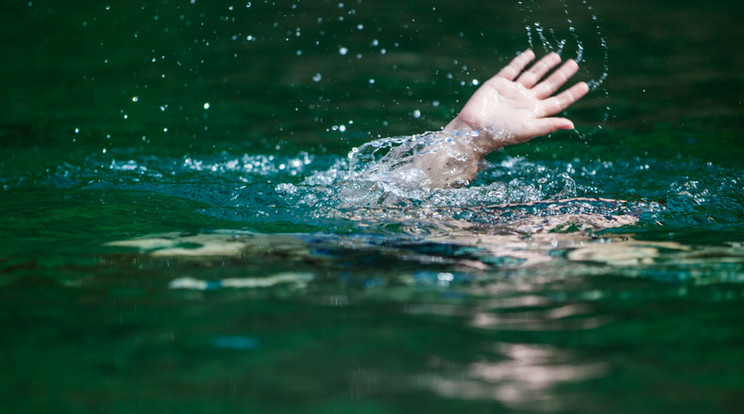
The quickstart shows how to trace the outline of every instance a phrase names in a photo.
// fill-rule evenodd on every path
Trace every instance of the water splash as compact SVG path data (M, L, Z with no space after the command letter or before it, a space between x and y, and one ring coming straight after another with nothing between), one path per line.
M260 229L267 225L290 232L298 226L322 228L330 232L365 231L416 234L440 234L474 228L480 233L523 232L573 228L557 222L562 217L589 215L615 217L628 215L640 218L641 224L632 230L669 233L682 229L717 227L733 234L740 230L742 198L740 188L741 169L692 160L668 160L649 158L607 161L593 159L539 160L501 155L484 165L477 179L467 187L447 189L428 189L420 185L420 172L411 167L412 159L434 143L451 138L445 133L435 132L420 135L386 138L362 145L345 156L300 153L293 155L234 154L227 152L209 155L194 154L173 158L112 150L105 155L93 154L83 158L74 158L38 173L0 180L5 192L39 184L72 191L121 191L129 197L139 197L135 193L194 200L196 214L240 223L245 228ZM648 179L650 167L653 172L653 183ZM584 225L593 222L582 218Z
M546 8L544 4L538 6L534 0L518 1L518 7L524 15L523 23L525 27L528 42L531 48L536 49L540 48L546 52L554 52L565 58L571 58L580 63L595 63L586 61L585 51L600 51L601 55L597 60L602 69L600 74L587 81L592 90L598 90L607 78L609 71L609 50L606 39L602 32L598 17L588 0L581 0L579 5L573 9L578 9L587 14L591 23L587 23L592 27L577 28L577 19L571 17L574 13L569 5L570 0L557 0L562 12L563 19L557 22L552 21L547 25L540 21L546 18L553 20L555 16L547 16L540 12ZM592 37L587 41L580 36L580 29L586 32L592 32ZM566 56L572 49L573 55ZM552 23L555 27L548 25Z
M575 177L585 173L576 171L570 163L537 164L522 158L506 158L497 164L483 165L485 178L468 187L456 188L427 188L427 174L415 167L414 158L419 154L437 150L437 144L454 138L450 133L430 132L419 135L380 139L354 149L331 169L315 172L298 185L280 185L275 188L279 196L292 198L288 203L309 206L314 219L331 218L342 221L351 221L365 228L379 228L396 224L396 231L427 236L478 227L485 232L530 233L549 230L615 227L636 222L638 217L660 210L656 203L634 202L579 197L587 191L576 184Z
M608 91L603 85L609 74L609 48L597 15L588 0L556 0L556 2L538 2L534 0L520 0L517 7L522 13L528 43L533 50L541 50L546 53L555 52L565 59L570 58L581 64L580 72L591 90L600 93L604 102L600 122L591 132L579 134L581 138L585 139L602 128L611 117L610 97ZM544 11L553 7L561 9L560 17Z

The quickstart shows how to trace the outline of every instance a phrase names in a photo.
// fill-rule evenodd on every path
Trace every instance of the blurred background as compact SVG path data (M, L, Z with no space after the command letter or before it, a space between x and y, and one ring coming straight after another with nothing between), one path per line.
M263 152L276 150L344 151L371 138L409 134L438 129L455 115L469 95L516 53L530 46L527 27L544 26L547 38L568 40L564 57L576 57L578 43L583 47L583 80L606 78L604 85L570 112L582 130L595 130L597 126L625 129L716 130L733 144L732 134L741 132L743 59L738 47L744 36L741 25L742 5L725 1L667 3L660 1L627 2L591 1L510 2L455 1L408 2L390 1L262 1L242 2L174 1L83 1L70 5L38 0L27 2L11 2L2 6L2 92L7 106L0 116L2 138L6 147L54 146L63 150L129 148L149 145L150 151L210 152L216 149ZM680 147L663 149L685 153L685 142L676 142ZM534 34L533 45L539 55L544 49ZM601 121L609 105L608 122Z

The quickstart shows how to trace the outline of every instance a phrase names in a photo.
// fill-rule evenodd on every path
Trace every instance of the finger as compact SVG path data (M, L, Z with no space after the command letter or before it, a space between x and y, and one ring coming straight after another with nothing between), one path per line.
M549 134L558 130L567 129L574 129L574 124L569 119L563 118L554 118L543 118L534 120L527 125L526 126L525 132L530 138Z
M536 85L548 72L561 62L560 56L553 52L546 55L537 62L528 70L519 75L517 82L529 89Z
M546 99L542 101L542 111L539 110L538 117L541 117L554 115L562 111L581 98L589 91L588 85L584 82L579 82L570 88L551 98Z
M563 85L578 71L579 66L573 59L568 60L559 68L543 81L533 88L533 92L538 99L543 99L553 94Z
M516 57L506 66L502 70L498 72L496 76L504 78L508 80L513 81L535 57L534 52L528 49L523 52Z

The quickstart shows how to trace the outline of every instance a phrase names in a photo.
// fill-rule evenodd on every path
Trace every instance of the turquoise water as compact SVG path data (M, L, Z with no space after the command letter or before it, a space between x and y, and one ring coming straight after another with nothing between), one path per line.
M740 412L744 370L744 196L743 59L736 46L744 42L743 6L724 1L663 3L556 0L541 2L252 1L231 3L191 1L21 2L2 6L0 21L4 110L0 115L0 327L0 402L10 412L180 412L355 413L420 412L659 413ZM561 47L565 57L583 57L579 78L597 86L568 112L578 131L562 132L492 154L486 168L469 188L433 191L374 181L373 140L379 148L444 126L475 89L520 50Z

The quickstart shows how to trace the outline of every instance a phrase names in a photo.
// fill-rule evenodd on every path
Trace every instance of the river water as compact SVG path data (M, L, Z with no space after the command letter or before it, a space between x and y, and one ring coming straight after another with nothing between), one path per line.
M0 79L5 106L0 116L0 370L0 400L9 412L166 412L373 413L448 412L581 413L740 413L740 391L744 386L744 127L744 59L737 48L744 40L744 7L730 2L612 2L604 0L394 2L390 1L83 1L68 5L38 0L1 6ZM594 89L566 113L578 127L493 153L475 182L466 188L438 190L378 178L389 148L427 139L453 118L473 91L519 51L529 47L583 60L577 79L588 81Z

